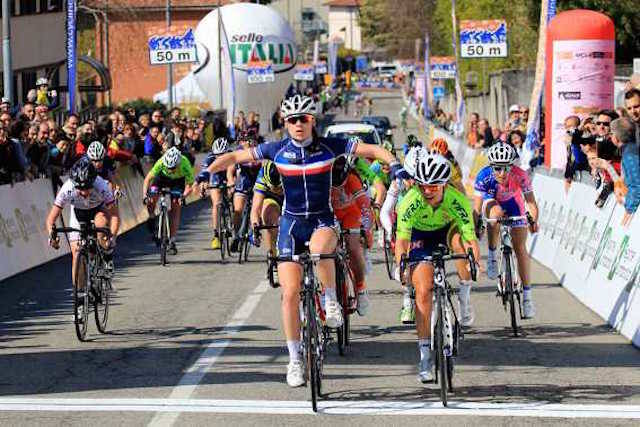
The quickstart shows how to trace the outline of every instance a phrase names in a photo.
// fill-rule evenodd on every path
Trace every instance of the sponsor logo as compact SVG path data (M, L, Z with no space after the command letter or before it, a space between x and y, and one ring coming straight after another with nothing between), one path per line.
M581 98L581 92L559 92L559 97L565 100L580 100Z
M273 69L274 73L286 72L296 66L296 52L294 43L288 40L282 39L279 40L273 37L265 37L264 35L255 33L249 33L250 34L233 35L230 40L229 47L229 52L233 68L240 70L246 71L250 62L270 61L273 65Z

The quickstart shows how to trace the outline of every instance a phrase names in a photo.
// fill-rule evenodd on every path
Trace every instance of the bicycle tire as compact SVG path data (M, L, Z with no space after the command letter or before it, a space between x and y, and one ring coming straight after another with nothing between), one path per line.
M238 247L238 263L243 265L244 261L244 246L246 243L245 239L242 237L239 238Z
M385 264L389 279L393 281L393 271L394 255L391 250L391 242L387 238L387 232L383 228L383 234L384 242L383 244L385 260Z
M246 262L248 261L248 257L250 250L251 245L248 241L245 243L244 250L244 261Z
M109 288L110 286L110 279L102 277L97 281L100 283L97 289L94 287L96 289L96 293L94 301L94 315L97 329L102 334L106 333L106 328L108 320L110 300Z
M221 258L224 262L226 247L225 249L226 233L226 229L225 216L223 210L223 204L219 203L217 206L217 225L218 223L217 229L218 237L220 245L220 250Z
M167 263L168 237L167 239L166 233L165 220L166 212L162 209L159 216L159 222L158 222L160 229L160 251L161 265L165 266Z
M439 371L440 383L440 395L443 406L447 406L448 397L447 396L448 387L447 370L447 358L444 353L444 334L443 330L444 320L444 308L442 299L442 295L439 294L437 298L437 317L438 315L435 331L437 339L436 351L438 356L438 363L435 369Z
M230 258L233 256L231 250L231 241L230 237L233 235L232 228L232 217L230 205L225 202L224 209L226 219L225 222L226 244L227 254Z
M518 329L516 312L515 303L515 294L513 288L512 268L511 263L511 256L506 254L504 255L505 275L505 288L508 295L510 315L511 325L513 331L514 337L518 337Z
M342 305L343 324L336 329L338 346L340 356L345 356L346 352L346 340L348 319L349 315L348 311L348 307L346 303L347 298L345 298L346 290L343 266L340 261L336 260L336 295L337 301Z
M77 338L81 341L85 341L88 325L89 295L89 278L87 254L82 249L76 258L75 276L73 294L73 305L75 330ZM78 315L78 309L81 305L83 307L83 311L81 319ZM84 284L83 291L84 289L83 296L78 288L80 284Z
M309 380L309 384L311 391L312 406L313 412L317 412L318 388L317 380L318 380L316 359L317 333L315 311L315 302L312 294L310 291L306 291L304 296L305 302L306 326L306 340L305 344L306 352L306 360Z

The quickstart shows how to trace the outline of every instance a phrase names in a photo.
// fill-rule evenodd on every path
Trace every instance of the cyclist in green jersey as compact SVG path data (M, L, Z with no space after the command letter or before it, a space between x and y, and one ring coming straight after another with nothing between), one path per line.
M282 207L284 196L281 177L275 165L272 161L265 161L260 170L254 186L251 215L251 223L253 227L260 225L278 225ZM264 230L265 241L272 255L276 255L276 249L278 229Z
M175 237L177 233L180 222L181 206L181 200L190 194L195 179L194 175L194 171L188 158L181 154L178 148L172 147L156 162L145 178L143 185L143 202L147 207L149 215L149 229L155 234L155 209L157 201L159 197L158 190L165 188L169 188L174 192L179 192L183 194L181 199L172 197L172 204L170 212L170 249L173 254L177 254L177 249L175 243Z
M418 158L414 177L416 184L410 189L397 207L396 262L399 263L403 254L409 252L410 256L430 255L440 244L449 246L454 253L464 253L471 248L476 259L480 256L478 243L475 233L471 205L465 196L447 183L451 175L451 164L442 156L435 154L429 154ZM429 263L421 262L410 266L409 273L411 282L415 288L416 314L416 327L420 354L419 373L419 380L424 383L433 380L433 364L430 347L432 297L433 287L433 266ZM473 322L473 316L470 302L471 278L464 261L457 261L456 265L460 279L459 300L462 326L468 326Z

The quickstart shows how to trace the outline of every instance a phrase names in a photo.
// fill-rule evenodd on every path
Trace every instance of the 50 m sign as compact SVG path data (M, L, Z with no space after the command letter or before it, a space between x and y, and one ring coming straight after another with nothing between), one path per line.
M460 22L460 34L461 58L469 58L508 57L507 36L507 25L505 20L484 20L480 21L470 20L464 20Z
M148 41L150 60L151 65L159 65L179 63L183 63L198 62L195 38L192 29L188 29L183 35L175 35L153 36Z

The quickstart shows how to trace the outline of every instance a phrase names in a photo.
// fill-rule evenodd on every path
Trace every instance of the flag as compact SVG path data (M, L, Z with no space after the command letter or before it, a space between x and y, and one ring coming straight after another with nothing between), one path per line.
M462 90L460 82L459 68L457 63L458 57L457 50L457 23L455 11L455 0L452 0L452 23L453 27L452 36L452 42L454 55L456 63L455 86L457 103L456 114L455 135L460 136L464 130L465 116L465 104Z
M535 154L535 150L540 147L540 123L542 100L546 68L546 57L545 52L547 27L548 23L556 14L556 0L542 0L540 20L540 27L537 58L536 71L533 90L530 103L530 109L529 119L527 125L527 132L521 159L521 168L525 170L531 169L530 162Z

